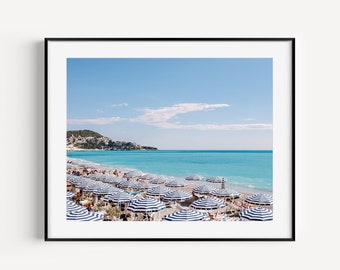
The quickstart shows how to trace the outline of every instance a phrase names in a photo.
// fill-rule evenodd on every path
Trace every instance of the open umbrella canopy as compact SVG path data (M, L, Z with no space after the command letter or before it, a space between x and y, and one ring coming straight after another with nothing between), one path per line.
M110 194L105 196L103 200L106 202L112 201L114 203L127 203L137 199L135 197L125 192L118 192L120 193Z
M97 181L89 179L83 178L83 180L79 181L74 185L78 188L83 189L91 185L97 184Z
M157 212L165 208L166 207L164 203L159 200L152 198L145 198L141 199L134 201L129 205L128 210L133 212L142 213L153 212Z
M67 182L69 182L73 184L77 184L75 183L86 181L87 179L81 176L67 174L66 177L67 175Z
M187 184L180 180L176 179L177 180L173 180L166 183L165 186L170 187L183 187L187 186Z
M238 192L233 190L227 189L216 189L211 192L212 195L218 197L231 198L236 199L234 198L239 198L241 194Z
M131 170L133 171L130 171L126 173L125 173L123 177L126 178L131 178L140 177L144 175L145 174L141 171L135 170Z
M126 179L118 177L114 177L111 183L117 185L118 186L121 182L126 181Z
M249 209L243 209L242 214L241 212L240 217L245 218L250 220L265 221L273 220L273 214L272 210L263 208L253 208Z
M144 174L146 175L142 175L140 178L145 180L149 180L156 179L160 176L159 175L153 174Z
M195 201L191 204L190 203L190 207L199 210L212 210L225 207L225 206L222 200L206 197L208 198L202 198Z
M204 177L200 175L195 174L193 175L188 176L184 179L191 181L199 181L204 179Z
M193 197L190 193L180 190L175 190L165 194L162 198L165 201L185 201Z
M203 194L201 195L210 194L215 190L216 190L216 188L210 185L203 185L201 186L200 186L193 188L192 192L194 193Z
M70 192L66 192L66 198L67 200L71 200L75 195L74 193Z
M100 185L100 182L98 182L87 186L82 190L85 192L91 192L96 193L96 192L100 193L103 189L103 192L106 188L111 187L106 184L101 183Z
M122 189L111 186L106 186L108 187L103 187L100 189L93 191L93 193L97 195L101 195L112 194L120 192L125 192Z
M134 187L134 189L141 190L147 190L158 186L155 184L149 183L137 182L137 183Z
M66 208L66 210L67 212L79 210L87 210L86 207L79 205L72 201L67 201Z
M172 190L166 187L162 187L158 186L148 190L146 194L148 196L163 196L169 192L174 190Z
M66 215L67 219L67 220L71 220L86 221L99 221L103 220L103 215L93 212L90 212L86 209L82 210L69 211Z
M118 185L119 188L128 188L132 189L136 187L135 186L139 184L139 182L132 180L127 180L120 182Z
M167 215L163 217L163 220L170 221L200 221L208 218L208 214L189 209L184 209L184 210L170 214Z
M167 180L167 178L163 177L160 177L150 180L150 183L155 184L162 184L166 182Z
M207 181L213 183L221 183L226 181L226 179L224 177L220 176L212 176L214 177L207 178L206 182Z
M272 205L273 203L273 199L271 195L262 193L257 193L259 194L255 194L247 198L246 198L245 202L257 205Z

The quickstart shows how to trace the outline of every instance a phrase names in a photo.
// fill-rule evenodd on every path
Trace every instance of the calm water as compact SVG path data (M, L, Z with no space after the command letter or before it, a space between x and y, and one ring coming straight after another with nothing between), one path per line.
M222 176L228 179L228 183L241 187L264 190L270 192L272 191L272 151L218 151L164 150L156 151L80 151L68 152L67 156L71 158L76 158L98 163L104 166L123 169L127 168L140 170L146 173L152 173L180 177L184 177L193 174L199 174L205 177L218 176Z

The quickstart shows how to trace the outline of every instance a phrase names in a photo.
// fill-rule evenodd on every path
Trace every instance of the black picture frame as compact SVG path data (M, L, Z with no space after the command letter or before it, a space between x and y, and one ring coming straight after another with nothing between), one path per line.
M45 190L45 241L295 241L295 38L223 38L54 38L45 38L45 94ZM192 43L199 42L216 42L218 43L231 42L254 43L253 42L265 43L269 42L274 43L286 43L290 50L289 63L290 76L291 80L290 85L290 96L289 105L292 109L288 113L291 130L290 131L290 164L287 164L290 169L289 173L290 179L290 189L287 195L290 199L290 228L287 228L289 235L285 237L227 237L176 237L121 237L98 237L89 235L88 237L56 236L51 229L51 214L53 207L51 210L51 181L51 169L54 165L53 161L55 160L53 150L51 150L51 146L54 142L50 135L55 132L51 118L51 102L55 102L51 98L51 81L50 76L53 71L53 60L50 55L51 48L51 44L63 43L67 44L71 42L73 43L96 42L121 42L125 43L142 42L166 42L175 43L188 42Z

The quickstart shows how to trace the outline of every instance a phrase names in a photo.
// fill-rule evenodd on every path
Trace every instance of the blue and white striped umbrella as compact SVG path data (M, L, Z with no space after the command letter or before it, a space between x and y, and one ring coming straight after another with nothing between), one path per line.
M203 186L199 186L192 189L193 193L196 193L204 195L207 194L211 194L215 189L216 191L216 188L212 186L208 185L201 185Z
M273 220L273 214L272 210L263 208L253 208L249 209L243 209L243 210L240 215L240 217L245 218L250 220L265 221Z
M111 194L104 196L104 199L102 199L106 202L112 201L114 203L128 203L136 199L135 197L125 192L118 192L120 193Z
M66 192L66 198L67 200L71 200L75 195L74 193L70 192Z
M72 201L67 201L66 204L67 202L66 206L66 210L67 212L79 210L87 210L86 207L79 205Z
M158 186L157 187L150 189L147 191L146 195L151 196L163 196L168 193L172 191L174 191L166 187L162 187Z
M134 187L134 189L141 190L146 190L151 189L155 187L157 187L157 185L156 184L148 183L141 182L137 182L137 183Z
M165 194L162 198L165 201L180 201L182 202L187 200L193 197L192 194L189 193L181 190L175 190Z
M198 210L212 210L225 207L225 206L222 200L206 197L208 198L202 198L195 201L190 205L190 207Z
M146 180L150 180L155 179L159 177L159 175L153 174L146 174L144 175L143 175L139 178Z
M81 176L69 175L67 175L67 182L68 182L76 186L77 186L84 183L88 183L89 179Z
M103 220L103 215L94 212L90 212L86 209L84 210L80 210L70 211L66 213L67 220L71 220L86 221L99 221Z
M184 210L170 214L167 215L163 217L163 220L170 221L199 221L204 220L208 218L208 214L189 209L184 209Z
M97 183L95 180L87 179L83 178L84 180L75 184L76 187L79 188L83 189L91 185L93 185Z
M182 181L178 180L174 180L167 182L165 185L165 186L170 187L184 187L188 185Z
M226 181L224 177L220 176L212 176L214 177L207 178L206 182L207 181L213 183L221 183Z
M81 176L67 174L67 182L69 182L73 184L77 184L76 183L84 181L85 178Z
M163 209L165 209L166 206L165 205L162 201L152 198L145 198L141 199L131 202L127 210L134 212L141 213L153 212L157 212Z
M88 186L83 189L84 192L95 192L93 193L99 192L107 187L109 187L102 184L99 183L101 182L93 184L92 184Z
M131 178L140 177L144 175L145 174L141 171L135 170L131 170L133 171L130 171L126 173L125 173L123 177L126 178Z
M132 180L125 180L127 181L123 181L118 184L118 187L121 188L128 188L132 189L139 184L139 182Z
M200 175L195 174L193 175L188 176L184 179L186 180L193 181L199 181L204 179L204 177Z
M150 183L155 184L163 184L168 180L164 177L160 177L155 179L150 180Z
M238 192L233 190L227 189L215 189L217 190L213 190L211 194L214 196L218 197L231 198L236 199L234 198L239 198L241 194Z
M245 202L257 205L272 205L273 203L273 199L271 195L262 193L257 193L259 194L255 194L247 198L246 198Z
M118 177L114 177L112 183L118 186L121 182L126 181L126 179Z
M106 186L108 187L103 187L100 189L93 191L94 194L99 195L114 194L114 193L123 192L123 190L112 186Z

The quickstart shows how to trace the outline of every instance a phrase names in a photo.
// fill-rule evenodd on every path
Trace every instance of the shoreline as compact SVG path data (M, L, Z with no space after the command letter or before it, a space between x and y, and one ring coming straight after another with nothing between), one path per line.
M101 164L77 158L73 158L67 157L67 160L73 160L76 162L78 161L81 165L93 166L102 170L111 171L117 170L122 172L121 178L126 172L136 170L140 171L139 169L114 165L109 165ZM225 188L234 190L239 192L249 194L264 193L272 195L272 191L267 190L256 187L250 187L239 184L237 184L226 181L225 184ZM142 173L149 174L153 174L161 176L166 176L172 178L181 180L189 185L194 183L198 185L210 185L220 189L222 183L212 183L204 180L198 181L194 181L184 180L185 176L181 176L165 175L157 173L149 172L144 172ZM104 150L98 150L101 151L106 151Z

